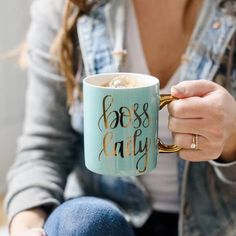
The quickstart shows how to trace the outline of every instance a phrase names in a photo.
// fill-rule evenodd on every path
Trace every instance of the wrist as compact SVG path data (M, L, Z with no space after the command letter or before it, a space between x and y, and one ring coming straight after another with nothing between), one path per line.
M227 147L226 149L225 147L220 157L219 156L219 160L220 160L224 162L231 162L236 161L236 151L235 147Z
M233 152L229 153L222 153L220 157L218 159L219 161L227 163L227 162L231 162L236 161L236 152Z
M228 139L228 140L224 146L224 148L220 157L221 160L225 162L229 162L236 161L236 135L235 135Z

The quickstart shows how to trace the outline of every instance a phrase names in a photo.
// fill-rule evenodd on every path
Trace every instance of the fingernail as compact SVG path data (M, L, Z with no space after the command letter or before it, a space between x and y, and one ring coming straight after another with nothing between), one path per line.
M46 231L45 233L44 229L40 228L32 228L31 230L36 232L40 232L42 234L40 235L46 236Z
M41 233L42 235L45 236L46 236L46 233L42 228Z
M171 88L171 92L174 91L178 92L179 93L183 93L181 94L185 93L185 88L182 86L177 86L179 85L175 86L172 86Z

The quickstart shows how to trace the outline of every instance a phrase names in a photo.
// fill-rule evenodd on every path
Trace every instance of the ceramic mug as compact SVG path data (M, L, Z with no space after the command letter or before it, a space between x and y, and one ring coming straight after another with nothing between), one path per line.
M83 84L84 120L84 136L85 164L88 169L96 173L105 175L122 176L134 176L148 173L156 167L158 159L158 153L169 152L176 152L181 149L175 145L165 145L158 138L158 111L174 99L171 95L159 95L159 80L155 77L147 75L131 73L108 73L89 76L84 79ZM140 86L133 88L117 88L106 86L113 79L121 76L136 82Z

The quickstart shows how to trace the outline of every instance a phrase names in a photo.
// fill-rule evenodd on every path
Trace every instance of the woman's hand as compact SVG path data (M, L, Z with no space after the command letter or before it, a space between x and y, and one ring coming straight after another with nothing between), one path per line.
M16 233L12 234L10 235L12 236L24 236L22 235L27 236L46 236L46 235L45 231L41 228L31 228L33 229L28 229L22 230L15 234Z
M10 236L46 236L46 234L44 230L43 229L43 225L46 218L46 214L42 209L38 208L34 208L29 210L18 213L13 219L10 225Z
M213 82L205 80L200 80L198 81L184 81L171 88L171 95L179 99L169 103L168 109L170 114L169 123L169 129L173 132L174 138L174 143L183 149L179 153L181 158L191 161L204 161L213 160L219 158L224 161L236 161L236 103L233 97L221 86ZM195 134L198 135L197 145L197 149L191 149L191 145Z

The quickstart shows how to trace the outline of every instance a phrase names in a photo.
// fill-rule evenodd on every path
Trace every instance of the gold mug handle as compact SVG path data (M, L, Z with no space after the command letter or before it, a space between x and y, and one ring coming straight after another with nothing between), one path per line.
M177 152L182 149L176 145L172 144L174 145L170 145L164 144L158 137L158 143L159 153L170 153ZM160 110L165 106L169 104L171 101L175 100L175 98L169 94L162 94L164 95L160 95Z

